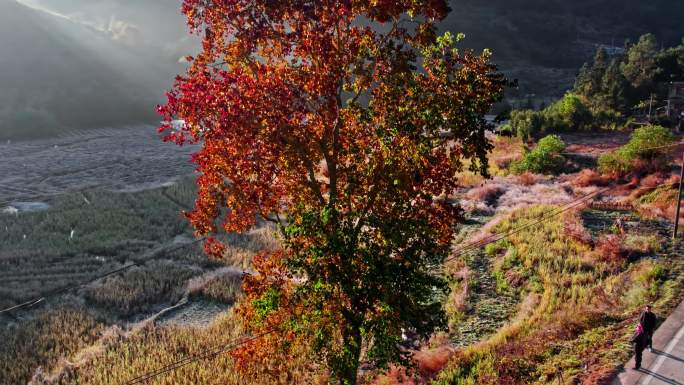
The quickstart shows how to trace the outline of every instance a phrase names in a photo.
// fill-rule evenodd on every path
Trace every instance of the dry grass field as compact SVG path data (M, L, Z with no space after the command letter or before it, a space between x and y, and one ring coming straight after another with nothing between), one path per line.
M620 182L595 170L597 156L626 143L626 135L601 138L566 135L567 151L588 157L581 162L569 154L566 174L510 173L510 165L524 156L520 139L497 139L491 158L492 179L486 180L469 173L462 174L463 187L448 196L462 205L468 216L454 242L454 248L529 224L546 213L606 187L615 188L594 198L603 204L629 208L622 211L581 206L477 250L458 255L445 266L452 290L444 305L449 317L449 328L420 343L415 356L416 372L394 368L384 375L368 367L364 372L363 384L550 384L559 367L567 380L589 385L607 381L629 354L627 339L641 305L650 301L659 314L666 314L683 292L684 274L680 248L668 242L678 179L669 171L628 177ZM147 185L145 174L136 174L135 183L117 187L112 184L80 191L80 184L69 187L70 176L61 180L65 193L34 199L49 204L40 210L0 214L0 307L10 306L44 293L135 262L140 265L56 297L52 297L26 310L0 316L0 384L121 384L132 377L240 337L242 329L228 309L241 298L240 272L250 269L251 257L258 251L279 246L273 227L262 225L248 233L221 235L230 244L223 260L211 260L202 253L180 212L192 206L195 191L192 178L168 174L176 182L158 186ZM221 355L155 378L149 384L272 384L325 383L326 376L309 356L292 357L289 363L275 363L254 379L235 374L229 355ZM9 193L7 189L0 192L19 199L24 192ZM624 226L616 227L618 217Z

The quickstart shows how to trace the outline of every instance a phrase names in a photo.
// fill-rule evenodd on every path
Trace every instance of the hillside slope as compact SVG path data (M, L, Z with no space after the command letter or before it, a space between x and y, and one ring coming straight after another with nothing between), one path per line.
M0 91L0 140L35 137L78 128L112 126L155 121L154 106L160 98L165 82L150 63L127 51L107 37L87 28L55 15L36 10L20 4L13 0L0 0Z
M123 125L141 122L153 123L156 119L152 107L161 100L162 90L170 88L174 74L183 72L183 67L176 62L177 58L196 44L186 33L178 7L181 1L137 2L126 0L22 0L27 4L48 9L54 13L40 11L20 4L15 0L0 0L0 140L59 133L67 129ZM684 2L668 0L641 1L637 0L488 0L450 0L452 12L442 24L442 30L466 33L465 45L477 49L492 48L495 61L510 79L520 79L520 89L509 92L508 96L524 102L531 93L536 95L533 99L550 101L561 95L570 87L581 64L591 59L598 44L622 46L625 40L635 41L641 34L652 32L665 45L675 45L684 35ZM111 27L132 25L125 39L115 40ZM107 31L90 27L106 23Z
M571 1L553 0L450 0L452 12L442 24L442 29L466 34L465 44L477 49L490 48L494 53L494 59L509 76L521 78L521 93L535 93L539 95L557 95L571 86L573 78L580 66L594 55L597 45L613 45L622 47L626 39L636 41L640 35L653 32L659 41L667 46L676 45L684 36L684 1L656 0L646 2L637 0L575 0Z

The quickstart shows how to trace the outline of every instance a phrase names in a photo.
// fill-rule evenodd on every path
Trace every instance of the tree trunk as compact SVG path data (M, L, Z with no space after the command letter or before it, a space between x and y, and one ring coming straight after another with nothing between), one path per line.
M357 385L357 380L359 363L361 348L361 337L360 328L356 325L348 324L343 333L343 341L346 351L338 370L337 376L341 385Z

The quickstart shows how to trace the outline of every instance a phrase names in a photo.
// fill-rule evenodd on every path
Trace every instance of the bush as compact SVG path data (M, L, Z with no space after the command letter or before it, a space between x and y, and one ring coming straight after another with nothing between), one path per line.
M602 173L622 176L630 172L652 172L666 169L669 159L666 155L668 154L667 148L652 148L657 147L665 146L674 142L675 138L669 129L659 126L650 125L636 129L632 134L628 143L619 149L610 153L605 154L599 157L598 163L599 169Z
M500 186L491 184L484 184L486 185L476 188L472 189L467 193L467 197L471 199L480 201L485 203L491 205L495 204L497 199L505 192L504 188Z
M583 130L589 128L593 117L591 112L588 108L577 95L568 92L564 97L544 110L547 121L551 123L551 126L557 130Z
M624 238L614 234L606 234L599 237L596 243L596 250L599 260L612 263L622 263L628 254L623 246L624 242Z
M573 179L571 183L575 186L579 187L598 186L605 186L610 183L610 179L604 176L593 170L588 169L584 169Z
M540 178L534 174L530 172L524 172L517 177L517 183L524 186L531 186L538 183Z
M504 131L508 131L512 135L522 138L526 140L537 135L545 130L544 119L542 113L531 110L515 110L511 112L511 117L508 125L504 127Z
M556 173L561 171L565 163L565 158L560 154L565 148L565 144L559 136L555 135L550 135L541 139L532 151L527 151L522 160L511 163L511 171L517 174L521 174L525 172L542 173Z
M538 137L546 133L564 131L573 131L590 129L595 122L593 114L580 98L572 93L568 93L560 100L545 109L541 111L525 110L520 110L512 111L509 123L503 129L504 132L526 139L534 137Z

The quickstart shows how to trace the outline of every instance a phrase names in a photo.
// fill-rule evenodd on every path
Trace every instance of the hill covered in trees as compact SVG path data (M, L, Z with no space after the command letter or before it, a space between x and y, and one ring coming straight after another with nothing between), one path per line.
M502 129L523 138L536 137L552 132L590 131L600 129L620 129L647 121L670 127L681 126L681 119L673 114L668 114L668 82L679 82L684 80L684 41L672 47L663 47L653 34L644 34L633 44L626 44L623 52L609 54L605 48L598 48L593 60L584 64L580 69L571 91L547 107L536 111L530 106L526 106L522 109L512 111L510 123Z
M491 48L494 53L494 59L509 76L520 79L520 98L531 92L540 96L560 96L570 87L579 67L591 58L599 45L623 47L625 40L636 42L641 34L652 33L665 47L677 44L684 35L684 27L681 22L684 15L684 2L660 0L646 2L635 0L583 0L571 1L551 0L547 1L531 0L493 0L484 2L476 0L453 0L449 4L453 10L443 24L443 29L466 33L464 44L477 48Z

